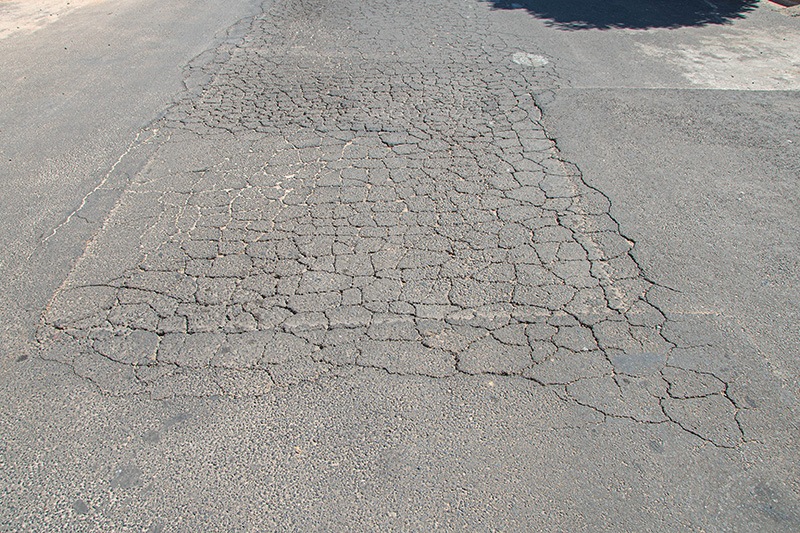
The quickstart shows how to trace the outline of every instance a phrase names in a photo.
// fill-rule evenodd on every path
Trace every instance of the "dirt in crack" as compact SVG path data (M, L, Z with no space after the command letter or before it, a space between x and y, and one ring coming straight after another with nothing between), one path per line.
M196 75L211 80L177 104L157 127L163 143L149 165L137 174L116 211L48 307L39 335L43 357L62 361L109 393L147 393L159 398L175 395L256 395L279 386L364 367L441 379L457 373L520 376L542 385L560 387L566 399L596 408L604 414L654 423L675 422L717 445L733 446L742 438L722 381L668 365L672 346L659 332L665 316L646 299L650 285L630 255L631 243L620 235L604 195L585 185L575 167L563 161L544 129L531 89L552 84L553 69L519 64L512 59L517 51L496 35L482 6L471 6L468 18L453 7L420 3L399 15L386 3L355 12L336 2L298 10L284 5L253 20L251 30L235 45L226 45ZM139 236L134 249L143 251L133 263L110 268L102 255L131 233Z

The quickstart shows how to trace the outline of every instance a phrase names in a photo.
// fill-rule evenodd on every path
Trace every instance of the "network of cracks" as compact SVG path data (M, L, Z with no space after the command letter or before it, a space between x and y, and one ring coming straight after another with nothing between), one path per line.
M652 287L631 255L632 245L609 214L609 199L584 183L576 167L564 161L545 129L531 90L553 72L514 61L507 42L480 32L479 20L461 19L464 27L439 40L439 47L453 51L430 61L430 26L399 25L399 35L353 31L323 51L307 45L322 28L309 23L309 12L257 16L243 37L215 52L212 60L193 68L198 84L152 130L159 147L131 181L111 219L48 307L38 334L43 357L69 364L75 372L112 394L149 394L153 397L267 394L271 388L368 369L440 380L456 374L514 376L555 390L563 398L610 416L650 423L673 423L718 446L735 447L743 438L726 383L712 374L672 364L673 352L686 349L664 335L665 316L647 297ZM113 228L140 217L137 199L152 203L138 261L109 277L90 256L115 239ZM446 14L430 14L428 20L454 25Z

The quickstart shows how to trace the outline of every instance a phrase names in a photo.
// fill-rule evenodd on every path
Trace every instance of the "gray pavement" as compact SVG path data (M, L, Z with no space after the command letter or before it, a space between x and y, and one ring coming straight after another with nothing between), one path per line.
M81 8L33 35L0 40L11 53L3 96L3 207L3 308L2 524L7 530L146 531L249 530L796 530L800 525L797 478L798 292L798 21L768 3L686 1L678 14L658 3L648 10L620 0L603 10L581 1L571 10L556 2L270 2L233 8L191 2L163 9L162 35L149 36L147 3L121 2ZM28 58L67 35L105 65L65 57L33 68ZM103 38L81 31L111 11L128 34L114 41L119 57L96 51ZM86 84L65 102L51 87L58 78ZM42 87L39 107L31 107L32 87Z

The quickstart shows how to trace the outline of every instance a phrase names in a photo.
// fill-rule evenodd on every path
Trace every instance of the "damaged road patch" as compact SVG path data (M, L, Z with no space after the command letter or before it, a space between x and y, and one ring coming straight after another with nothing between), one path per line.
M373 21L396 15L376 9L311 3L271 10L255 18L242 39L224 44L208 62L194 66L191 75L201 80L152 129L158 146L46 310L39 334L42 357L65 363L110 394L147 394L158 399L180 396L260 396L273 389L369 369L433 379L449 379L458 374L512 376L556 392L563 401L590 407L601 415L657 424L674 424L713 444L730 448L743 440L734 405L722 389L703 397L673 391L693 389L694 370L674 367L670 358L677 345L660 332L667 319L648 297L651 286L631 254L633 243L621 235L606 196L585 184L578 168L563 159L546 130L532 88L554 84L552 66L543 56L512 52L477 19L448 20L455 31L432 36L425 16L410 20L397 35L352 29L386 26ZM316 8L342 10L335 18L315 19ZM435 60L427 52L432 45L446 55Z

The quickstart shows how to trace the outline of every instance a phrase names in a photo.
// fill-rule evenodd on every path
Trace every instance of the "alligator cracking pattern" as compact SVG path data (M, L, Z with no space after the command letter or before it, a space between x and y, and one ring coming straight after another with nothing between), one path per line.
M369 366L393 374L446 378L457 373L516 376L557 389L562 397L607 415L651 423L674 423L716 445L732 447L743 439L725 383L712 375L669 365L673 345L660 333L666 317L646 297L651 286L631 256L632 243L620 234L606 197L583 183L577 168L561 159L531 93L558 84L553 68L515 63L522 50L492 29L487 9L473 4L300 2L279 4L253 20L242 38L217 50L210 62L193 68L198 90L188 92L158 126L163 141L151 164L137 175L126 194L156 194L160 220L170 220L163 239L122 275L111 280L65 286L49 306L39 333L44 356L64 362L108 392L119 394L259 395L273 388ZM188 168L169 162L169 155L214 138L227 147L212 163Z

